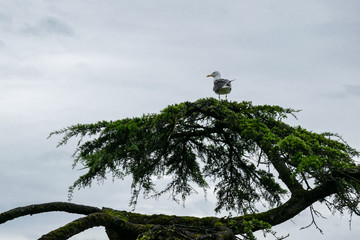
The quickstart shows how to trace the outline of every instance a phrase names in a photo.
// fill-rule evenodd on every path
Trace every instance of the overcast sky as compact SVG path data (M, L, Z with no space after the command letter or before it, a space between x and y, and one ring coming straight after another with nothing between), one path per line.
M298 114L298 120L288 120L293 124L318 132L329 131L339 133L355 148L360 149L359 127L360 109L360 0L304 0L300 1L278 0L235 0L229 1L201 0L197 1L183 0L136 0L132 1L98 0L0 0L0 182L0 212L24 205L53 201L67 201L67 189L82 172L71 169L75 141L66 147L56 148L58 137L47 139L49 132L77 123L90 123L102 120L112 120L158 112L167 105L207 97L217 97L212 90L212 80L205 76L218 69L224 78L235 79L229 101L251 101L255 104L279 105L303 110ZM314 227L299 231L312 221L307 210L292 220L275 228L280 235L290 233L290 239L356 239L360 234L360 217L354 217L351 231L348 224L349 216L332 215L322 206L316 205L327 219L318 219L318 224L325 231L323 236ZM0 225L0 239L34 239L78 217L70 214L48 213L19 219ZM100 207L104 206L129 211L130 180L112 182L110 178L104 185L76 191L72 202ZM160 201L141 200L136 211L144 213L158 213L203 216L213 216L214 200L210 191L206 202L202 194L190 197L184 208L164 196ZM105 239L105 234L102 228L96 228L71 239Z

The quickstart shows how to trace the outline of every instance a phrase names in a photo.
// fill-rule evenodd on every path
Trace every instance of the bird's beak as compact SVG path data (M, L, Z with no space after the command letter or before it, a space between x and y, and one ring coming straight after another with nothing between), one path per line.
M207 75L207 77L212 77L211 73L210 75Z

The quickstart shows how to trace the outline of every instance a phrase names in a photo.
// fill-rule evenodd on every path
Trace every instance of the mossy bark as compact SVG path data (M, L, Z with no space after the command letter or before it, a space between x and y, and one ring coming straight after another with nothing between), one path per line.
M281 206L259 214L250 214L237 217L227 218L205 217L204 218L180 216L156 214L158 215L147 215L130 212L116 210L108 208L99 209L94 207L61 202L56 202L26 206L27 207L16 208L0 214L0 223L4 223L15 218L23 216L52 211L62 211L72 213L83 214L85 217L80 218L41 237L40 240L67 239L92 227L101 226L105 227L108 236L110 240L135 240L140 239L144 240L167 239L181 240L194 239L204 240L211 239L234 240L236 234L247 234L257 230L269 228L274 225L280 224L296 215L313 203L326 197L332 194L337 190L332 187L333 183L329 182L321 186L309 191L304 191L295 192L291 198Z

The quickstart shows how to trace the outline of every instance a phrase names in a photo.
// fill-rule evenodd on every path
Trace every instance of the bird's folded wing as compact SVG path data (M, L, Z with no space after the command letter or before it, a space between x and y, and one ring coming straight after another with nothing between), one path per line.
M229 83L230 83L230 81L226 79L218 79L216 80L215 80L214 84L213 91L217 92L218 91L223 87Z

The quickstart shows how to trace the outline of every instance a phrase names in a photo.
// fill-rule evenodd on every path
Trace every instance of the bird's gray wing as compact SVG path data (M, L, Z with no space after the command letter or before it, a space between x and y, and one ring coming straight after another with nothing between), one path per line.
M230 81L226 79L217 79L216 81L215 79L213 90L214 92L218 92L223 86L227 85L231 86L231 81Z

